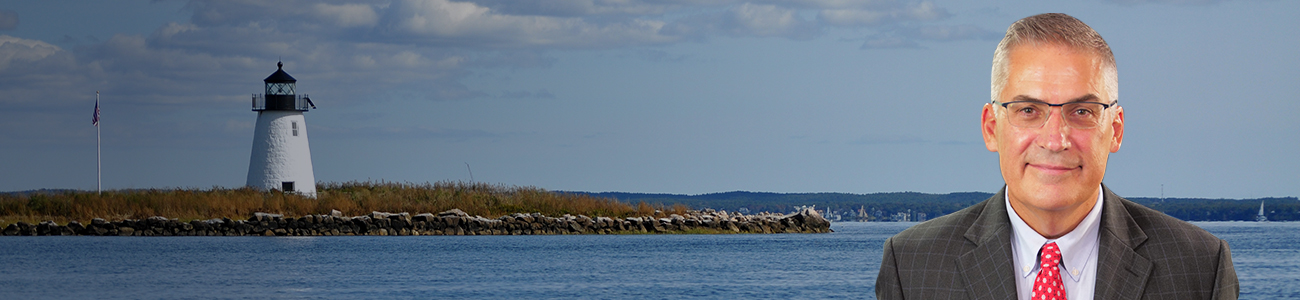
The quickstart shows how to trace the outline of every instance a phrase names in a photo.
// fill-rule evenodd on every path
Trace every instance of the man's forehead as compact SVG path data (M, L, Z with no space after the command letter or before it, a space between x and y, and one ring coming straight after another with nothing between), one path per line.
M1061 44L1027 44L1025 45L1018 45L1009 49L1007 57L1008 63L1012 70L1008 71L1016 71L1017 67L1023 67L1027 63L1034 63L1049 68L1041 71L1063 72L1070 71L1089 73L1094 77L1100 77L1103 70L1103 56L1086 49L1080 49Z
M1016 99L1052 102L1099 101L1104 92L1105 87L1100 55L1074 49L1067 46L1046 44L1044 45L1022 45L1011 48L1008 57L1008 80L1003 96L1007 101L1019 101L1005 98L1011 96Z

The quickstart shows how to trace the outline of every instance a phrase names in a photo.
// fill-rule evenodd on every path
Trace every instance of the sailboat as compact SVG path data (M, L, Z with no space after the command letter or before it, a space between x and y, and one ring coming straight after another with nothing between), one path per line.
M1268 220L1266 216L1264 214L1264 203L1262 200L1259 212L1255 220L1258 222L1267 222Z

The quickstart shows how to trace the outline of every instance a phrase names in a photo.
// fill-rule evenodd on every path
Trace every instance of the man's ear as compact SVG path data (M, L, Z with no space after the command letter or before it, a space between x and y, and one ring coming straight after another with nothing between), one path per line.
M1116 114L1114 119L1111 124L1112 128L1112 142L1110 152L1115 154L1120 148L1122 143L1124 132L1124 114L1123 107L1116 107Z
M986 103L983 107L981 119L981 128L984 141L988 150L992 152L996 152L998 151L996 131L997 119L994 111L995 107L990 103Z

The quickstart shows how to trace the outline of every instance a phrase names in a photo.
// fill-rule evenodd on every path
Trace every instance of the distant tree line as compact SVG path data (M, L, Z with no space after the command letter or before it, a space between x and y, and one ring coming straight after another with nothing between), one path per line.
M644 202L663 205L682 204L695 209L708 208L731 211L789 213L799 206L814 206L820 211L828 209L844 217L843 221L893 221L889 216L899 213L924 213L927 220L951 213L989 198L993 194L980 192L937 194L902 192L863 194L835 193L775 193L735 191L731 192L695 195L606 192L601 193L569 192L600 197L614 198L626 203ZM1165 213L1179 219L1189 221L1254 221L1262 201L1265 206L1265 216L1271 221L1300 221L1300 200L1295 197L1278 198L1229 199L1177 198L1126 198L1135 202ZM865 212L867 216L858 216L859 211Z
M1300 201L1295 197L1284 197L1282 198L1227 199L1175 198L1129 198L1129 199L1177 218L1189 221L1253 221L1259 212L1261 201L1264 205L1264 215L1271 221L1300 221Z

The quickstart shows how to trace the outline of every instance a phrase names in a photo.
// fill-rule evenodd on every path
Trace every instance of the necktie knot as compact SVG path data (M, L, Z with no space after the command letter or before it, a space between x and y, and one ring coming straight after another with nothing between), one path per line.
M1043 246L1040 252L1040 257L1041 267L1045 269L1050 268L1058 268L1061 257L1061 253L1059 248L1054 241Z
M1055 242L1044 245L1039 252L1040 269L1034 283L1033 294L1033 299L1040 300L1065 300L1066 296L1060 271L1061 253L1059 248Z

